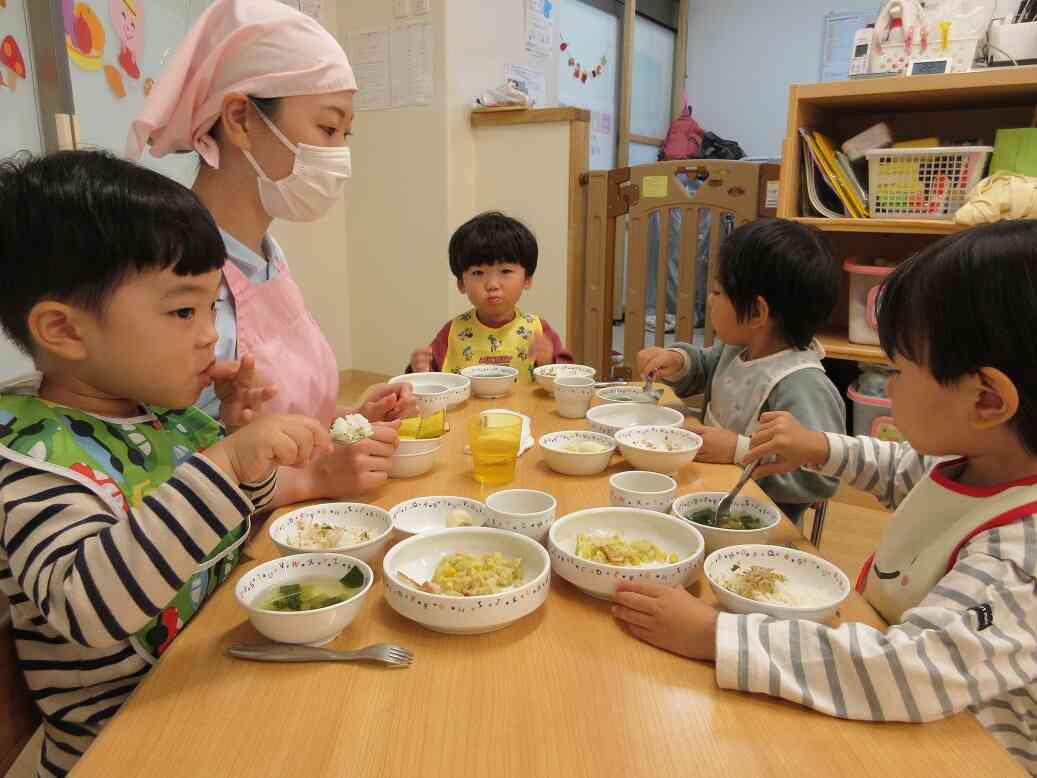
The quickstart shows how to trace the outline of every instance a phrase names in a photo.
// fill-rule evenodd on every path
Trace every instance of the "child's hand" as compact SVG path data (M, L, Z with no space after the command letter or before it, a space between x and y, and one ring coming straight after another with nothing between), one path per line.
M695 459L704 463L727 464L733 463L738 441L738 434L723 428L704 425L697 419L689 418L685 424L686 428L702 437L703 443Z
M751 439L751 447L744 457L746 463L774 455L777 461L761 463L754 473L754 478L791 472L805 465L819 466L827 462L830 454L828 440L825 434L805 428L787 411L767 412L760 416L760 423Z
M430 372L435 353L431 347L426 347L417 350L412 353L410 364L411 372L419 373L424 372Z
M359 413L372 422L392 421L413 415L416 411L412 384L405 382L393 384L380 384L370 387L366 393L366 399L355 412Z
M328 430L317 420L299 415L273 414L261 417L225 438L204 452L224 473L241 483L257 483L268 477L277 466L303 467L319 456L333 452L333 447Z
M277 386L261 384L256 374L254 357L246 352L238 361L217 361L208 373L213 381L215 393L220 402L220 418L227 430L232 432L249 423L260 413L265 403L273 398L277 392Z
M336 445L331 455L322 457L312 470L313 483L310 492L330 499L351 499L371 491L388 480L389 459L395 451L398 444L398 432L399 422L373 424L374 436L349 445Z
M536 366L540 366L554 363L554 348L550 339L542 333L534 333L531 340L530 357Z
M715 660L716 625L717 611L681 588L672 588L650 583L619 582L611 613L627 626L634 636L653 645L680 655L695 659Z
M639 373L644 378L651 376L655 379L672 379L680 373L684 364L680 354L671 350L655 347L642 350L638 353L637 362Z

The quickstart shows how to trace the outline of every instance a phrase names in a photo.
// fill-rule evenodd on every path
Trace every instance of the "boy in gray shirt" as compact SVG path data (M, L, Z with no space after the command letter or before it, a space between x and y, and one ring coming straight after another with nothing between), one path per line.
M638 353L638 365L642 375L663 379L683 398L704 392L704 423L691 422L688 427L704 437L698 460L716 463L741 463L759 415L767 411L788 411L807 429L845 434L845 404L839 392L826 375L821 361L825 352L813 335L832 313L840 287L839 270L821 233L810 227L782 219L763 219L737 229L722 245L716 278L712 279L709 297L709 313L718 341L707 349L679 342L669 349L651 348ZM791 473L760 479L760 486L787 516L799 523L806 508L815 501L828 498L837 491L839 480L800 469Z

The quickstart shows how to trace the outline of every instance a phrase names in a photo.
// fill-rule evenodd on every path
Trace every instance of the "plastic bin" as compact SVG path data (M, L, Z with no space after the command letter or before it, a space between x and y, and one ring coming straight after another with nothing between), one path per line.
M903 437L898 429L892 416L892 403L888 398L865 395L858 393L856 382L847 389L847 394L853 405L853 434L869 436L888 441L902 441Z
M876 309L880 285L893 268L863 263L852 258L845 260L843 267L850 275L849 310L849 340L854 343L876 345L880 342L877 327L877 313Z
M965 201L967 194L981 179L993 147L989 146L876 149L866 152L868 169L869 215L873 218L934 219L951 219Z

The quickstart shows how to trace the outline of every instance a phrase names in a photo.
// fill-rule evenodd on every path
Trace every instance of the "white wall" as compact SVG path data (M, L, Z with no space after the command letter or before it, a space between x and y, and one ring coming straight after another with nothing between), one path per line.
M705 129L739 142L748 156L779 157L786 128L788 89L792 83L816 82L819 76L823 19L829 13L837 11L879 9L883 3L875 1L796 0L691 0L689 14L688 71L688 90L694 116ZM997 0L995 17L1011 15L1018 8L1018 0Z
M351 329L351 363L354 368L395 374L403 370L413 349L428 344L442 325L462 303L447 263L447 244L454 229L477 212L496 205L477 198L477 144L467 115L472 99L484 89L501 83L506 63L529 64L523 44L524 5L516 0L433 0L431 16L413 18L432 22L435 30L435 95L432 105L360 112L354 118L353 178L346 200L346 253L348 257L348 301L335 312L335 319L348 318ZM387 26L393 21L393 3L368 0L336 0L339 40L344 42L351 30ZM544 67L548 77L549 101L556 98L556 54ZM303 289L312 303L310 284ZM566 221L564 209L555 218ZM520 218L523 212L509 209Z
M823 20L829 12L878 7L876 3L860 0L856 3L830 0L739 0L691 0L689 12L688 93L694 116L703 128L739 142L748 156L779 156L786 125L789 84L818 81Z

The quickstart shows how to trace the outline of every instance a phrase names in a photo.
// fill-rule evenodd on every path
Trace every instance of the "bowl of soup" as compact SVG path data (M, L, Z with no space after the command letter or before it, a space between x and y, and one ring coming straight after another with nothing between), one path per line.
M356 617L373 582L373 571L364 561L348 556L334 553L318 552L286 556L258 565L247 572L238 580L235 589L236 598L245 610L254 628L265 637L276 642L319 646L334 640Z

